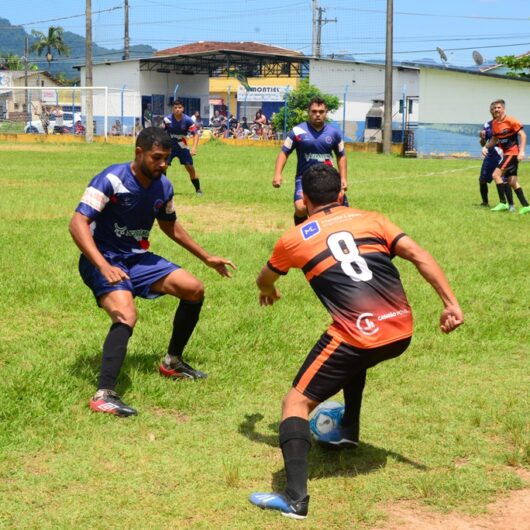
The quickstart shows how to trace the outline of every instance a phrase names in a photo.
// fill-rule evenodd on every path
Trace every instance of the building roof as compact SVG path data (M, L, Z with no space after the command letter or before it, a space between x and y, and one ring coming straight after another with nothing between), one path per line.
M304 56L301 52L285 48L268 45L256 42L245 42L199 41L194 43L179 46L158 51L154 54L155 56L200 54L216 52L239 52L257 54L268 54L278 56Z

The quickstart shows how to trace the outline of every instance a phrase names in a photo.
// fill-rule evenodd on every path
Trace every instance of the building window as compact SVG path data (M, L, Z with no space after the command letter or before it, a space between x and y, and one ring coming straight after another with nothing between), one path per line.
M413 101L412 99L408 99L408 114L412 114L413 110ZM399 113L402 114L403 114L403 99L400 99L399 106Z

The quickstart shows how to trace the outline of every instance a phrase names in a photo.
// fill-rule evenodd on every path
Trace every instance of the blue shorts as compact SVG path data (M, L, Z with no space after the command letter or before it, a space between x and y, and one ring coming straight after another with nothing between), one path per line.
M181 165L193 165L193 159L189 150L190 149L183 149L179 147L173 147L171 152L168 158L168 165L171 165L172 160L175 158L179 159Z
M490 183L493 179L492 175L494 171L502 160L502 155L496 147L494 147L489 149L487 154L483 161L480 172L479 181L485 183Z
M302 177L300 176L295 178L295 189L293 198L293 202L295 202L303 199L302 192ZM349 206L349 204L346 195L345 196L344 194L342 206Z
M93 266L83 254L79 258L79 272L84 282L92 291L97 301L104 294L114 291L123 290L132 292L134 296L145 298L156 298L163 295L150 291L151 285L160 279L181 268L181 267L155 254L148 252L136 255L125 256L109 252L103 252L104 257L111 265L119 267L127 273L130 279L114 284L109 284L97 268Z

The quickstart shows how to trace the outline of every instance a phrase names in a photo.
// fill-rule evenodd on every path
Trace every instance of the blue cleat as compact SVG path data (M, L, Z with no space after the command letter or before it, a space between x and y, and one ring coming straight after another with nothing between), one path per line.
M298 501L294 501L284 494L271 492L273 493L254 493L249 496L249 501L260 508L265 509L278 510L284 516L296 519L305 519L308 513L309 495Z

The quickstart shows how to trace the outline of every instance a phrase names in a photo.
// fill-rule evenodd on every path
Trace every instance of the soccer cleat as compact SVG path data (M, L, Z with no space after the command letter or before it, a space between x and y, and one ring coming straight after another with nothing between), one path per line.
M89 406L92 411L112 414L118 416L125 417L135 415L137 415L137 411L131 407L122 402L120 397L113 390L98 390L89 402Z
M515 206L513 205L509 205L509 213L515 213L516 211Z
M521 214L521 215L530 213L530 206L525 206L519 209L519 214Z
M493 212L509 211L509 207L508 204L502 202L498 204L493 208L490 210Z
M285 494L277 493L271 492L273 493L254 493L250 495L249 500L251 503L262 509L278 510L284 516L295 519L306 519L308 512L309 496L297 501L294 501Z
M183 379L202 379L207 378L207 374L201 371L197 370L192 367L187 363L179 359L178 361L169 364L164 361L159 365L159 370L160 374L166 377L176 379L178 378Z
M358 435L348 432L348 430L341 427L335 428L328 432L324 435L318 435L314 434L314 437L317 442L323 444L329 444L338 447L349 447L356 448L359 444Z
M200 197L199 198L204 196L204 194L201 190L197 190L196 193L196 197Z

